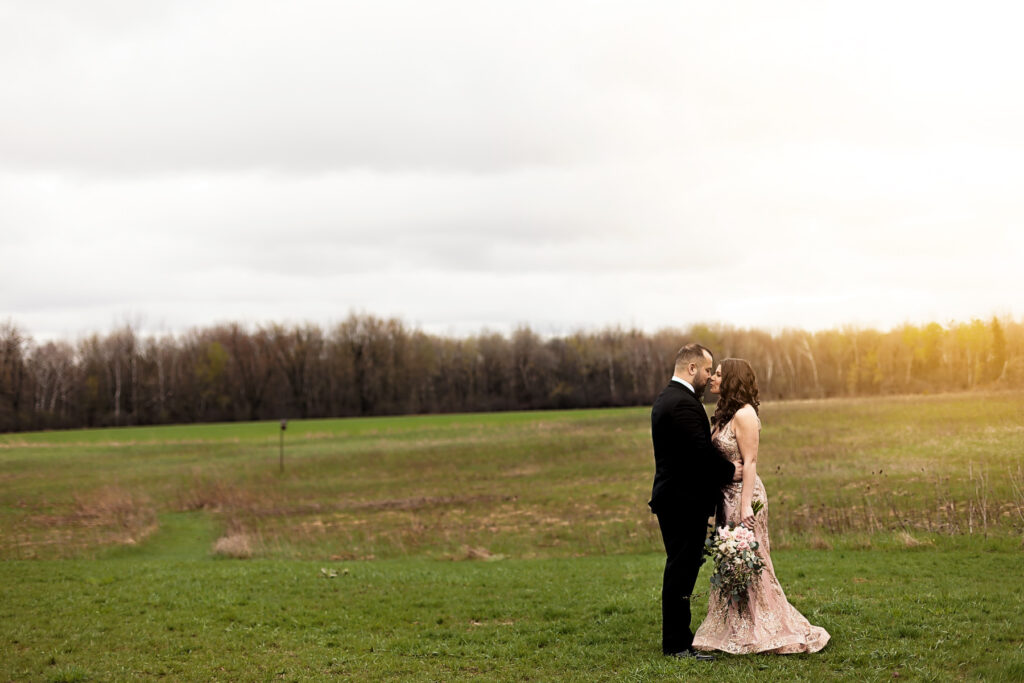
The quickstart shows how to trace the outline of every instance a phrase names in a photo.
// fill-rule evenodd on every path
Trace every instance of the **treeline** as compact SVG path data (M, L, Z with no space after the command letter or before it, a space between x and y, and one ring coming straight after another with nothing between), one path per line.
M615 328L545 339L524 326L508 336L486 332L467 338L447 338L412 329L398 320L354 314L334 327L269 325L250 328L234 323L193 330L184 335L140 336L131 326L76 341L35 342L12 323L0 324L0 431L167 423L637 405L648 404L667 381L677 347L688 340L703 343L720 357L746 357L757 371L763 399L806 398L967 390L979 387L1024 387L1024 325L1009 319L903 327L887 332L854 328L813 333L795 330L772 334L762 330L703 325L651 334Z

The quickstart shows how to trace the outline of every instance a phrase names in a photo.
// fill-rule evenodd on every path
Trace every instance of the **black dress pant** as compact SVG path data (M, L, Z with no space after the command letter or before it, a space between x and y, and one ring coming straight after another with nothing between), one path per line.
M680 510L660 510L657 516L667 555L663 581L662 600L662 651L666 654L687 650L692 646L693 634L690 628L691 615L690 599L702 563L703 551L707 531L708 513Z

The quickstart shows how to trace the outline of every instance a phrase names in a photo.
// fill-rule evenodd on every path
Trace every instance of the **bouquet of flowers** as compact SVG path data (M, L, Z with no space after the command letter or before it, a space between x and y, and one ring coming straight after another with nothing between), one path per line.
M714 570L710 580L712 587L718 590L721 598L735 605L742 612L748 596L747 589L759 576L765 565L755 551L759 545L752 531L744 526L730 525L719 528L706 540L704 554L713 558ZM761 501L754 501L752 507L755 514L763 508Z

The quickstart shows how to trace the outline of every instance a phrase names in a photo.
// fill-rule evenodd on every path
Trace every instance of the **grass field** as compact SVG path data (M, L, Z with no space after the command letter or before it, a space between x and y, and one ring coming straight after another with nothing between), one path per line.
M279 473L276 422L0 435L0 680L357 678L551 680L794 679L1024 679L1024 473L1024 394L1007 393L764 404L760 471L768 491L775 566L792 602L834 638L819 656L723 658L713 665L668 661L658 655L660 573L663 561L657 527L645 506L653 468L647 409L491 414L292 422L286 433L285 472Z

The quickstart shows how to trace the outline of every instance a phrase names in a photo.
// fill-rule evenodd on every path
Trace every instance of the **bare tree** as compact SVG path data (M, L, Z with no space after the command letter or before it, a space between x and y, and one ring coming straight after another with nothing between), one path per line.
M858 395L1024 385L1024 324L1006 318L946 325L905 326L889 331L849 328L816 332L785 330L779 333L717 325L662 330L651 334L612 328L545 339L524 325L508 336L487 332L461 339L436 336L406 327L398 320L353 314L326 333L314 325L292 326L271 325L251 331L233 322L180 335L141 338L131 325L70 343L53 341L37 346L10 321L0 326L0 430L195 421L537 408L561 408L648 404L666 381L676 350L684 341L699 341L713 350L717 361L730 356L746 357L756 369L764 398Z

